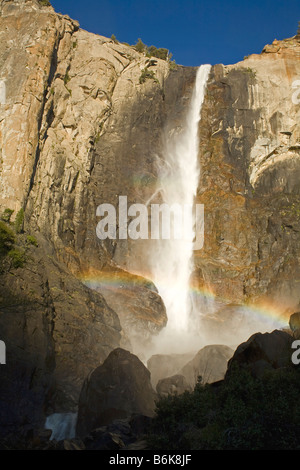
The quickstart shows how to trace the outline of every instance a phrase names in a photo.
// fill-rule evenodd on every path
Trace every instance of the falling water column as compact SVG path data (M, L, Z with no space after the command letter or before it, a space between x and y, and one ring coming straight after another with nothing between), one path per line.
M207 80L211 69L211 65L201 65L197 71L193 93L182 129L180 133L165 136L165 146L159 174L159 183L164 202L170 207L174 204L179 204L185 208L185 219L189 227L185 226L185 236L179 240L160 240L156 246L155 253L151 253L153 279L165 304L168 317L167 332L174 331L181 332L188 331L189 326L190 306L189 290L190 277L192 269L194 229L193 212L193 206L199 181L200 171L198 156L199 142L198 129ZM190 214L186 214L186 210L190 211Z

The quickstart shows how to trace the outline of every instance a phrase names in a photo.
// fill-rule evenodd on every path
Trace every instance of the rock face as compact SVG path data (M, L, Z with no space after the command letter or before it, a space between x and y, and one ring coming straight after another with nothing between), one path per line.
M143 276L146 270L144 249L137 241L133 255L130 240L99 240L96 235L97 218L96 211L99 204L108 203L118 207L118 195L127 195L128 204L144 202L153 194L153 182L157 176L156 157L160 146L161 130L171 115L175 121L184 110L184 104L192 89L195 69L182 67L170 74L168 62L158 59L152 63L132 47L81 30L77 22L54 12L52 8L42 7L34 0L17 2L2 1L0 31L3 45L11 45L10 50L3 46L0 51L1 77L6 87L6 102L1 106L0 137L2 153L0 179L0 207L13 209L16 213L21 207L25 207L25 226L43 233L52 243L59 259L80 279L101 279L108 269L134 269ZM154 295L152 289L145 289L141 301L137 292L130 314L135 316L137 331L149 324L149 332L157 331L164 326L166 319L164 306L159 297ZM143 68L149 68L155 75L155 80L149 79L143 83L139 81ZM144 314L136 316L136 310L141 311L146 304ZM125 302L116 304L122 312ZM113 296L114 305L119 296Z
M23 268L11 270L9 274L0 276L0 327L1 335L5 340L7 351L7 361L6 366L1 367L0 399L0 411L1 419L0 434L5 434L22 429L43 428L45 421L45 416L54 412L76 411L80 392L85 378L108 354L120 344L121 330L119 319L100 294L89 289L76 279L50 254L45 258L43 247L31 247L27 254L28 260Z
M206 288L225 301L263 303L280 309L295 308L299 301L299 251L298 246L300 222L299 204L300 146L300 107L297 99L299 87L295 89L295 81L300 77L300 64L299 60L300 46L299 38L295 37L281 41L275 41L260 54L254 54L237 64L228 66L214 65L208 84L206 97L202 110L200 149L201 175L197 200L205 205L205 237L203 250L195 253L195 285L200 289Z
M77 426L77 434L80 436L85 436L92 430L100 426L109 424L116 419L123 419L131 416L135 414L141 414L147 416L153 416L155 404L154 405L155 394L150 382L150 373L147 369L137 357L129 352L120 348L118 348L111 352L103 364L93 371L85 381L80 395L79 404Z
M253 375L258 377L264 374L265 371L271 369L277 369L291 364L291 354L292 352L291 345L294 339L292 335L284 331L275 330L270 333L257 333L253 335L245 342L240 345L236 350L232 358L229 362L226 377L229 376L233 367L245 367L249 369Z
M158 333L167 324L167 318L166 309L160 297L154 284L150 281L141 276L136 275L116 267L102 271L103 278L97 277L97 283L92 287L103 295L108 303L118 315L122 326L123 337L122 339L124 347L127 346L142 358L147 346L151 341L152 336Z
M127 195L128 204L144 202L153 196L157 174L156 159L161 153L162 129L179 128L194 82L195 68L179 67L171 71L168 62L159 59L151 61L132 47L81 30L77 22L56 13L49 7L43 7L35 0L2 1L0 32L2 39L0 51L1 83L5 83L6 99L0 110L1 114L1 208L26 208L26 225L39 230L51 239L58 255L74 274L85 277L98 272L100 278L104 266L116 266L149 277L149 260L143 243L132 244L129 240L98 240L95 233L97 223L96 209L103 201L118 206L118 195ZM276 41L260 54L254 54L238 64L227 66L213 65L202 110L199 154L201 170L197 202L205 204L206 224L204 249L195 253L194 282L198 288L209 288L216 295L234 302L270 300L283 308L294 307L299 301L297 282L299 278L299 263L297 245L299 226L299 106L293 85L299 74L299 38L295 37L284 41ZM141 72L147 67L156 77L140 83Z
M110 241L100 242L96 236L96 206L102 202L115 202L109 197L116 192L126 195L122 172L128 163L130 142L120 161L119 143L128 127L113 132L116 115L127 122L124 113L131 113L132 121L141 119L145 127L153 114L146 112L152 99L162 116L166 115L163 84L169 69L166 62L158 60L157 73L159 84L151 80L139 86L139 77L148 60L132 48L80 30L78 23L35 0L2 1L0 5L0 83L1 93L0 116L0 214L7 208L14 210L13 219L21 208L25 210L24 233L35 232L39 242L38 252L24 268L2 273L1 286L1 335L7 346L8 363L14 366L5 368L1 388L3 398L2 421L13 431L24 422L27 427L43 424L45 413L74 411L83 380L120 342L126 333L122 332L119 319L100 292L92 291L80 281L96 277L101 279L102 269L112 266L120 271L113 258L116 248ZM142 299L131 288L132 308L122 301L138 330L148 325L149 334L162 328L166 321L165 308L158 294L144 279ZM95 149L106 130L105 125L114 136L115 162L108 155L107 140L101 152ZM140 161L140 175L154 165L136 149L135 157ZM140 101L134 114L125 109L128 102L135 104L136 96ZM117 295L113 302L122 312L122 302ZM117 174L119 187L107 185ZM158 134L158 127L153 124L153 133ZM193 70L189 74L192 84ZM184 84L184 72L180 80Z
M293 333L293 335L297 340L300 336L300 312L296 312L292 314L289 321L289 325Z

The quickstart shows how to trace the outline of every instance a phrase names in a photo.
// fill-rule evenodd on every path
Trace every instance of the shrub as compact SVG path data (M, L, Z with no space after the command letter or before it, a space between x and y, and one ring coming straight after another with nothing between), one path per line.
M140 38L139 38L137 42L134 47L135 47L136 51L141 53L145 51L147 47L142 41Z
M175 61L176 60L172 60L170 61L169 62L169 66L170 70L175 70L177 69L177 65Z
M15 223L15 229L16 233L21 233L23 230L24 214L24 210L22 207L18 212L16 216Z
M217 386L197 384L193 392L187 392L179 396L171 396L158 400L156 407L156 416L153 421L151 432L147 438L152 449L171 450L268 450L273 449L292 450L300 449L300 405L299 401L300 387L300 372L296 367L292 367L268 371L262 378L254 378L249 371L240 368L233 370L231 376Z
M12 264L12 265L14 268L18 268L23 267L26 260L25 252L16 248L14 248L8 252L8 255L11 260Z
M162 48L156 48L155 46L151 46L149 47L148 47L147 51L149 54L149 55L163 60L167 60L169 57L169 53L168 49Z
M111 36L112 41L117 44L118 44L118 41L115 35L113 33Z
M51 6L51 4L49 0L38 0L39 4L43 6Z
M69 72L67 71L64 78L64 84L67 85L67 84L71 79L69 75Z
M6 208L3 213L1 217L1 220L7 223L10 223L10 220L12 215L14 211L12 209Z
M8 226L2 221L0 221L0 256L4 256L9 252L7 251L11 250L15 242L15 235L14 233L9 226Z
M165 48L158 48L152 45L150 46L145 45L139 37L137 44L136 42L135 46L134 46L137 52L144 53L149 57L149 58L154 57L158 58L162 60L170 60L172 56L172 53L169 53L169 50Z
M27 235L27 244L32 245L37 247L38 245L37 239L33 236L31 235Z
M139 82L140 84L144 83L147 79L151 79L158 83L159 83L158 79L155 76L155 75L154 71L150 70L146 67L142 70L141 76L139 78Z

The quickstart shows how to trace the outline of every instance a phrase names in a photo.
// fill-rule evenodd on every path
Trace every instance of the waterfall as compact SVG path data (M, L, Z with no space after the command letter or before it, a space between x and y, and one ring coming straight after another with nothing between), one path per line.
M71 439L75 437L75 431L77 419L77 413L73 413L69 412L70 413L56 413L49 415L46 419L45 425L45 429L49 429L53 431L50 439L53 440L60 441L64 439Z
M180 132L166 135L164 144L163 157L159 171L159 185L163 201L169 206L179 204L186 209L184 213L185 236L178 240L160 240L151 256L152 260L152 276L166 307L168 318L168 323L166 330L179 333L188 332L191 306L189 291L190 276L192 269L194 229L193 214L193 205L199 181L200 171L198 156L199 143L198 130L202 105L204 98L206 85L211 66L206 64L199 67L197 71L194 88L184 124Z

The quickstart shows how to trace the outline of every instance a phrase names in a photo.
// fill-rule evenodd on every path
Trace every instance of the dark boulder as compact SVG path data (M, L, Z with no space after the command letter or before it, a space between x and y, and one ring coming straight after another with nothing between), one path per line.
M82 388L79 401L77 427L77 434L80 436L85 436L92 430L111 423L117 419L125 419L135 414L142 414L146 416L153 416L155 405L155 393L151 385L150 378L150 372L136 356L121 348L117 348L111 352L103 364L94 370L85 381Z
M108 450L136 449L140 448L140 445L144 449L147 444L145 443L144 439L149 429L152 418L141 415L136 415L131 418L113 420L109 425L103 426L91 431L83 440L86 450Z
M276 330L270 333L256 333L250 337L247 341L238 346L232 358L229 362L225 378L229 377L232 371L233 367L244 367L249 369L253 376L258 377L262 376L266 370L277 369L284 367L289 366L291 362L291 346L293 338L290 334L284 331Z

